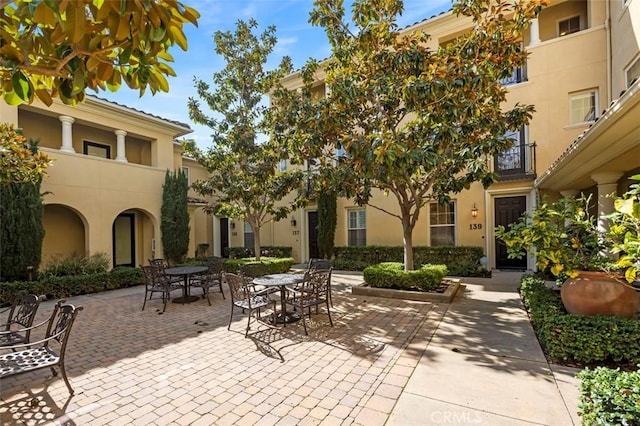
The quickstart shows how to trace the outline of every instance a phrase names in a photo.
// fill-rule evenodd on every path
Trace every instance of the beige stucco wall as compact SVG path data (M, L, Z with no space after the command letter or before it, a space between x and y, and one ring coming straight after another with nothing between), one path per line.
M623 5L621 1L611 1L611 43L612 73L611 77L612 81L612 95L614 99L618 97L621 92L627 88L626 81L626 70L636 59L640 58L640 2L636 1L627 1L627 5Z

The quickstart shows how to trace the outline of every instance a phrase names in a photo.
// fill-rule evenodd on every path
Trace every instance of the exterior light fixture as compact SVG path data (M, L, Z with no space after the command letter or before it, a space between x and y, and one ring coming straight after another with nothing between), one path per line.
M292 217L290 222L292 227L296 227L297 225L297 223L296 219Z
M471 214L472 218L477 218L478 214L478 210L475 203L474 203L472 208L471 210Z
M229 227L230 225L230 227L232 230L235 229L236 225L235 222L231 221Z

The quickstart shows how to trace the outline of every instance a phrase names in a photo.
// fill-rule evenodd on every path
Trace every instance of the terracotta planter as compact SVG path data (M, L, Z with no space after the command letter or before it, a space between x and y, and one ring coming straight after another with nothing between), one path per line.
M630 318L636 314L640 301L639 293L622 279L611 276L604 272L581 271L577 277L567 279L561 287L561 297L566 310L571 314L582 315L597 315L616 316Z

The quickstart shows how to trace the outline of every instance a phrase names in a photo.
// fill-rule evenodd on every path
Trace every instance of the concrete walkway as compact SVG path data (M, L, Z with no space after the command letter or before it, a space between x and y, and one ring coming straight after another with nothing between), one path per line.
M300 322L284 328L253 327L250 340L244 337L245 315L236 315L228 332L229 301L216 292L209 307L205 300L186 305L170 303L162 315L160 299L154 298L140 311L144 289L140 287L71 298L69 302L84 306L72 333L67 355L69 378L77 393L70 398L63 381L44 370L5 379L0 384L0 424L113 425L131 424L146 425L278 425L311 424L334 425L436 425L461 424L512 425L516 424L567 425L578 424L576 371L547 364L516 292L520 274L495 272L493 279L464 279L465 287L450 305L353 296L350 287L363 283L361 275L334 273L333 328L322 310L311 318L309 336L305 336ZM54 302L44 303L37 321L47 316Z

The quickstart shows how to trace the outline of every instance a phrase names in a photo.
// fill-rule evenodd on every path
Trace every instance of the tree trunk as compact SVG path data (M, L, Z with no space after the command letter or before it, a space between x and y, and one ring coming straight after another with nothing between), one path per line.
M414 261L412 239L412 234L413 228L410 224L410 218L406 217L402 217L403 234L404 256L404 267L405 271L414 270Z
M260 228L258 228L256 224L250 223L254 236L254 248L255 258L258 262L259 261L261 257L261 247L260 232Z

